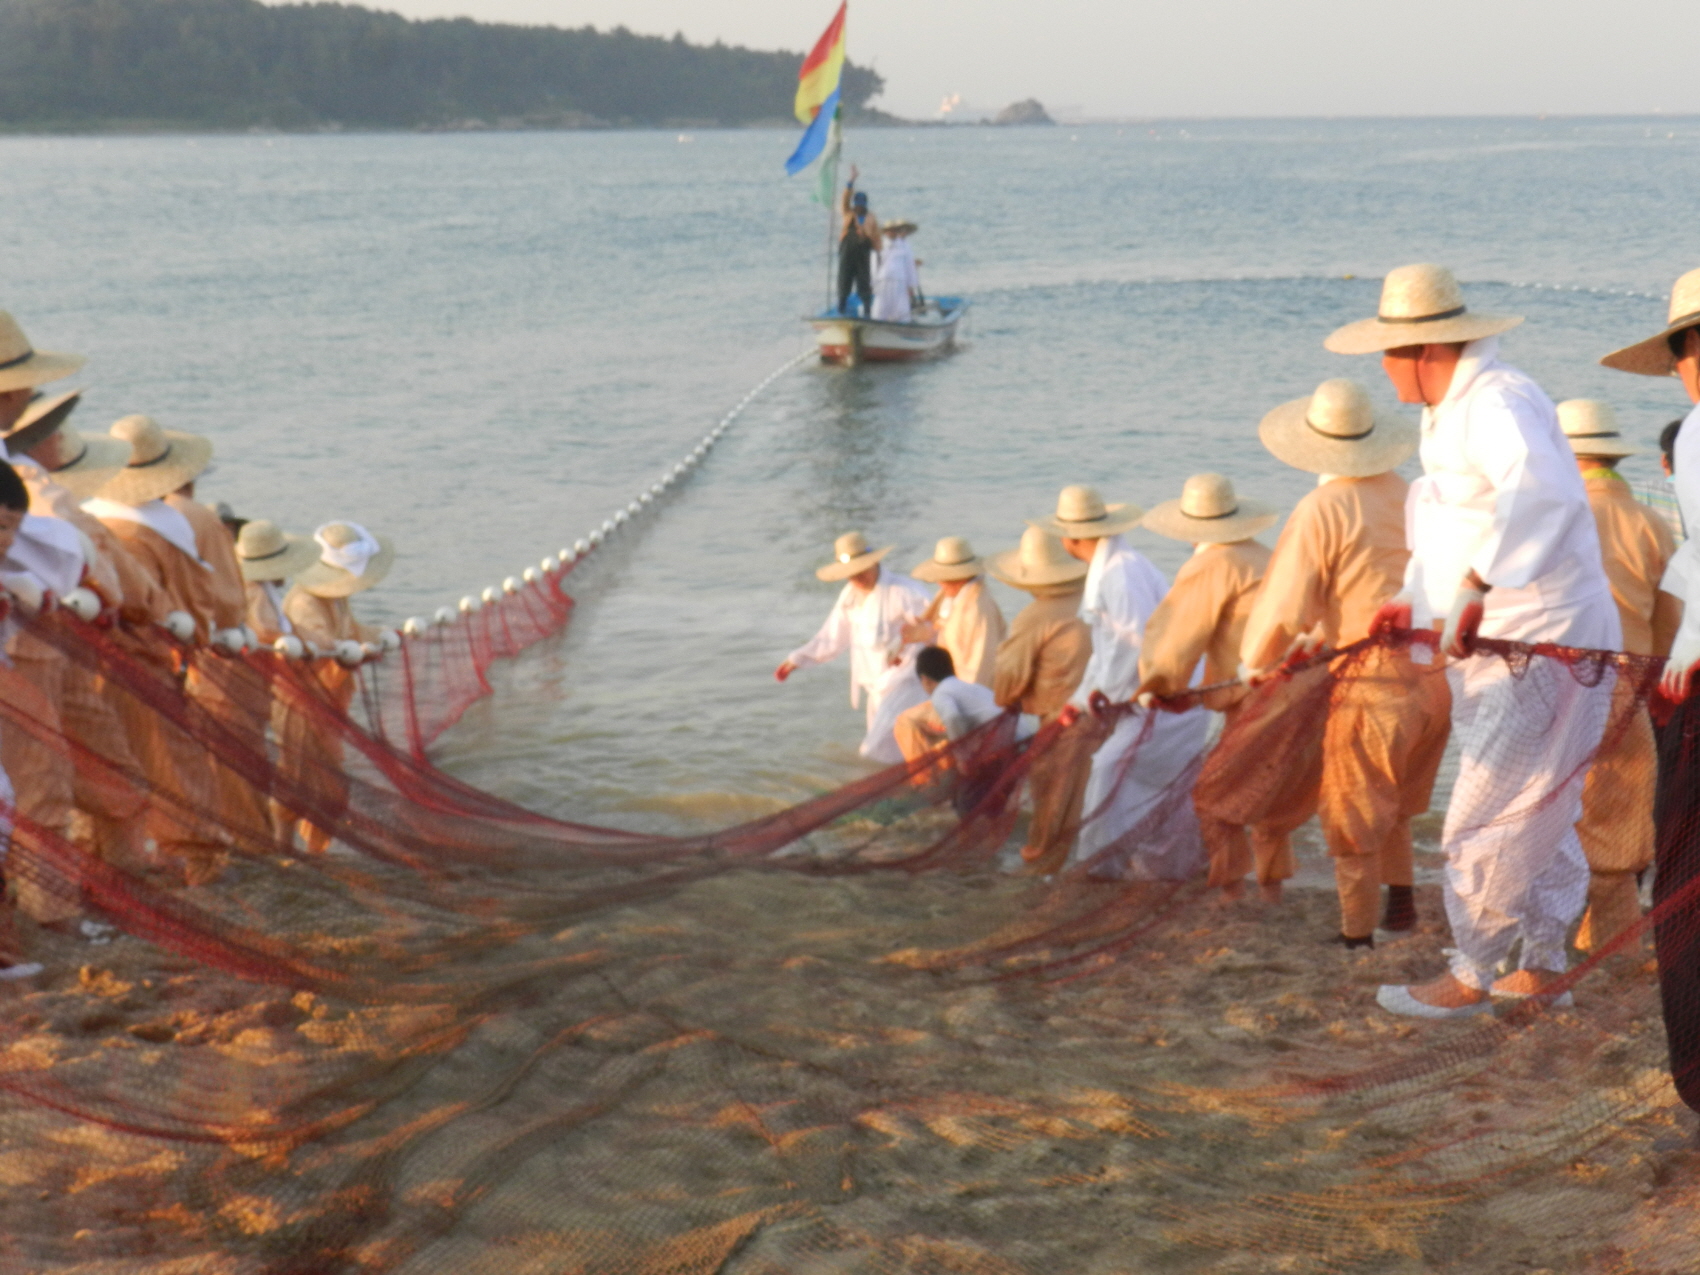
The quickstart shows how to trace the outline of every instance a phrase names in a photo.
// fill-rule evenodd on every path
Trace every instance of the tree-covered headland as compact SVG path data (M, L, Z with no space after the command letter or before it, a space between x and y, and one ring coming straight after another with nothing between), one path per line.
M268 6L253 0L0 0L0 129L210 128L363 128L741 126L787 121L803 54L712 45L612 31L489 24L466 19L417 21L357 6L323 3ZM883 86L877 72L847 64L843 88L848 115L860 114Z

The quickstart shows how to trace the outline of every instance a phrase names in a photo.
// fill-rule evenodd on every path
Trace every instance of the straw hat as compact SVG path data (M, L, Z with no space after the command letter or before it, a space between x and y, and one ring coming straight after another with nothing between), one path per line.
M235 551L245 581L263 581L285 579L296 576L319 560L321 550L317 542L309 537L284 533L274 522L264 519L247 521L238 536Z
M900 217L886 220L881 223L881 230L886 233L915 233L919 228L918 223L906 218Z
M312 537L318 549L318 559L297 572L297 586L315 596L326 598L347 597L374 587L386 577L393 564L395 553L393 541L386 537L375 536L358 523L340 521L323 524Z
M1166 537L1191 543L1231 543L1248 539L1273 525L1279 518L1279 510L1262 502L1238 497L1230 480L1220 474L1202 473L1188 478L1179 499L1162 503L1146 514L1141 523L1144 528Z
M52 479L81 501L94 496L110 481L125 470L130 454L130 447L121 440L108 435L84 436L65 419L56 430L59 441L59 457L65 458L59 467L51 471ZM49 435L37 441L33 446L39 446Z
M1614 410L1605 401L1573 399L1558 403L1557 410L1560 426L1576 456L1611 458L1620 458L1641 454L1642 449L1626 443L1618 428Z
M31 388L72 375L82 367L86 360L76 355L34 350L21 328L9 313L0 311L0 392Z
M131 414L114 423L110 430L111 436L129 445L130 456L124 469L99 490L99 497L134 506L166 496L198 477L207 467L213 453L213 445L209 439L183 432L163 430L151 417Z
M1062 488L1054 517L1027 520L1030 526L1039 528L1055 536L1073 539L1095 539L1117 534L1138 525L1144 511L1138 507L1127 503L1106 505L1095 488L1083 484Z
M1451 271L1442 266L1424 263L1400 267L1386 276L1377 317L1348 324L1334 331L1324 342L1325 348L1339 354L1369 354L1406 346L1470 341L1506 332L1523 322L1523 317L1472 312L1466 307L1461 289Z
M910 574L915 579L931 583L970 579L983 573L986 565L975 554L967 539L950 535L938 541L932 558L916 566Z
M1700 326L1700 268L1683 274L1673 286L1668 309L1666 329L1656 335L1608 354L1599 361L1602 365L1618 370L1652 376L1672 375L1675 371L1675 359L1670 350L1669 337L1690 327Z
M994 578L1020 589L1029 590L1074 583L1083 579L1089 570L1089 565L1070 556L1057 539L1035 523L1023 532L1019 548L992 555L986 562L987 570Z
M1287 402L1269 412L1259 424L1259 437L1267 449L1286 464L1308 472L1353 477L1369 477L1393 470L1416 452L1420 442L1420 427L1396 412L1377 410L1364 386L1348 379L1333 379L1323 382L1311 396Z
M78 405L82 391L78 389L50 396L38 392L31 397L24 411L0 437L4 441L7 451L13 456L24 454L52 435Z
M834 542L834 561L817 569L816 574L818 579L831 582L847 580L879 563L896 546L887 546L876 551L869 551L864 534L858 531L842 534Z

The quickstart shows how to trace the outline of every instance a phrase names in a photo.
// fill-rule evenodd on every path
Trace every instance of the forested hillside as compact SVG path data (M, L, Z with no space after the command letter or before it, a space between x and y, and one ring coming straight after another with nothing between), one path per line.
M374 127L740 125L788 119L802 53L768 52L612 31L497 25L464 20L410 21L396 15L340 4L265 6L253 0L0 0L0 128L209 127ZM882 79L869 69L846 66L845 101L853 112L881 90Z

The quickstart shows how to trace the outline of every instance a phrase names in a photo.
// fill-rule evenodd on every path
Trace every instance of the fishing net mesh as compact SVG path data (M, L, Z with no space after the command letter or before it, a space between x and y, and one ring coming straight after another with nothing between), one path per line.
M191 850L126 858L23 800L5 875L19 888L111 919L126 936L104 947L41 932L46 978L0 989L0 1271L611 1273L1487 1270L1679 1271L1700 1268L1700 1181L1683 1094L1700 1095L1693 807L1700 715L1680 711L1662 727L1660 763L1676 770L1653 911L1573 966L1574 1007L1528 1003L1458 1023L1399 1020L1374 1007L1376 983L1422 981L1440 970L1439 813L1416 818L1420 932L1367 953L1326 947L1338 908L1330 889L1293 889L1281 909L1213 905L1200 881L1099 880L1184 822L1195 785L1231 781L1249 820L1310 767L1326 728L1399 641L1362 643L1262 687L1221 737L1104 856L1045 881L998 870L1029 817L1021 792L1034 761L1088 722L1018 741L1007 718L922 758L713 836L660 838L562 822L514 806L432 769L423 750L484 688L488 665L564 625L572 604L553 575L352 671L263 652L212 655L50 614L30 625L42 649L210 773L167 787L150 768L91 749L15 687L0 697L0 728L88 784L146 795L150 822ZM1556 676L1611 696L1604 747L1647 724L1656 661L1488 643L1465 664L1495 665L1533 697ZM1493 775L1455 755L1441 769L1432 809ZM1499 806L1557 801L1576 775L1552 771ZM320 854L276 835L281 820L335 834ZM1651 824L1625 818L1612 826L1633 863ZM1651 801L1653 759L1620 776ZM1300 833L1301 857L1326 873L1313 825Z

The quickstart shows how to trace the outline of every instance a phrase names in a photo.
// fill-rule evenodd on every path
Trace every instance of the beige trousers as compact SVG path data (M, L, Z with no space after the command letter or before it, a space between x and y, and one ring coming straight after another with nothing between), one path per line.
M1356 939L1373 934L1381 885L1412 885L1414 878L1409 820L1427 810L1450 730L1450 688L1442 670L1413 664L1403 651L1378 647L1343 669L1337 682L1323 741L1323 768L1317 808L1330 856L1334 859L1343 934Z

